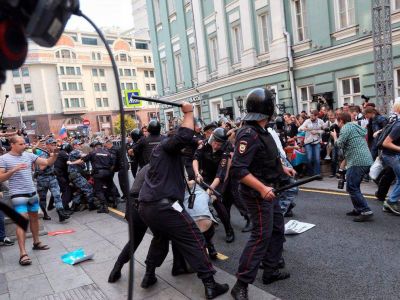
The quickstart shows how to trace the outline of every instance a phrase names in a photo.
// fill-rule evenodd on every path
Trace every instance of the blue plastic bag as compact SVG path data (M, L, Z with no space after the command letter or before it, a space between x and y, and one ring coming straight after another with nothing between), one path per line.
M89 255L86 255L84 250L81 248L80 248L73 251L67 253L61 256L62 261L67 264L72 265L76 264L89 259L92 259L94 255L93 254Z

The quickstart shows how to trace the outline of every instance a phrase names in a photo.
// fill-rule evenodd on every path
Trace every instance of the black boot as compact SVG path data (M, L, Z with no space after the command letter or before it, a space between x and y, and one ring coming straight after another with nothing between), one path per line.
M64 210L65 214L69 215L70 216L75 212L69 208L65 208L67 209L64 208Z
M57 213L59 217L59 221L60 223L71 217L65 213L64 209L59 209L58 208Z
M270 284L276 281L285 279L290 278L290 273L285 272L281 272L278 268L277 270L270 271L268 272L264 271L262 278L264 284Z
M246 221L246 223L245 227L240 231L244 232L248 232L252 231L253 227L253 224L249 216L247 215L244 216L244 217Z
M233 228L230 226L226 231L226 243L232 243L234 241L235 237Z
M215 229L214 225L211 225L211 226L207 231L203 232L204 237L206 241L206 245L208 252L209 255L211 259L216 259L218 254L218 252L216 251L214 246L212 242L212 239L215 233Z
M43 213L43 220L51 220L51 218L48 214L46 210L46 205L44 204L45 205L40 204L40 207Z
M93 203L95 202L90 202L88 206L89 210L90 211L92 211L98 209L100 208L95 204Z
M229 290L229 285L227 284L220 284L216 282L215 281L213 277L212 276L208 278L202 280L205 287L205 291L206 299L213 299L225 293Z
M75 212L78 212L83 210L82 207L82 205L78 203L75 203L75 201L72 205L71 210Z
M98 208L97 213L109 213L109 211L106 205L103 205Z
M232 297L236 300L248 300L248 284L243 282L239 280L238 279L231 291L231 293Z
M141 287L146 289L153 285L157 282L157 278L155 274L155 267L150 266L146 266L146 270L145 274L141 283Z
M209 242L207 244L208 255L209 253L210 259L214 260L217 259L218 253L215 248L213 243Z
M113 283L119 280L121 276L121 270L123 266L117 261L114 266L109 276L108 281L109 283Z

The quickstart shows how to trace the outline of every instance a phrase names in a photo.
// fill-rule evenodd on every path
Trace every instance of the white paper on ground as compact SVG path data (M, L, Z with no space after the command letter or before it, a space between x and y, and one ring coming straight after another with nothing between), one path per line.
M75 260L73 264L74 265L82 262L88 260L93 259L94 255L95 254L89 254L91 255L86 255L82 257Z
M314 224L313 224L302 222L295 220L291 220L285 224L285 233L286 235L295 234L299 234L304 232L314 227L316 225Z

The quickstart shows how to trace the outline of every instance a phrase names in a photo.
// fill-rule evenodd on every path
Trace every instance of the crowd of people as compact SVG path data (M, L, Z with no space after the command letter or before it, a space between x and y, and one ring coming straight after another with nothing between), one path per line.
M206 125L193 117L192 106L186 103L182 105L183 119L181 124L166 134L162 134L160 121L153 120L146 126L132 130L127 138L127 150L122 152L117 137L56 139L54 133L31 142L21 134L9 133L2 136L8 140L3 145L0 160L0 177L2 198L8 197L15 210L30 220L34 250L48 250L49 246L40 241L38 211L40 206L44 221L50 220L49 210L56 209L59 222L63 223L75 213L85 210L107 213L110 206L115 208L128 199L132 199L133 210L127 219L135 224L135 240L127 243L117 260L108 279L111 284L120 278L122 266L130 260L130 244L136 250L149 226L154 235L146 262L146 271L141 286L147 288L156 283L155 269L160 266L165 258L171 239L174 257L172 273L175 276L195 270L203 281L207 298L211 299L227 291L228 285L216 283L212 277L215 272L209 259L214 260L218 255L213 239L218 224L222 223L226 236L226 243L235 242L235 232L231 224L231 208L234 204L245 221L241 232L252 232L239 263L238 280L231 293L235 299L247 299L247 285L253 282L259 267L264 268L263 280L265 284L288 278L290 274L281 269L286 265L282 255L284 236L284 217L292 217L298 188L292 188L276 195L272 189L294 183L298 177L321 175L321 159L330 162L330 177L337 177L345 182L354 208L346 214L358 222L372 221L373 213L360 190L361 180L369 181L369 169L377 157L382 159L385 166L376 181L378 185L377 198L383 201L383 210L400 215L398 200L400 192L400 123L396 120L400 112L400 103L395 103L393 109L394 114L391 118L381 115L373 103L366 102L362 106L348 105L333 110L327 105L321 105L319 109L294 115L288 113L274 115L273 95L266 89L256 89L247 96L247 116L234 122L224 117ZM32 263L25 246L25 232L18 226L16 233L20 254L19 262L23 267ZM123 176L125 167L129 169L135 179L129 195L121 194L113 179L117 173L121 190L125 191ZM11 246L14 242L4 235L4 217L0 211L0 246ZM396 178L394 189L386 201L389 188ZM390 132L382 139L382 133L388 126L392 126Z

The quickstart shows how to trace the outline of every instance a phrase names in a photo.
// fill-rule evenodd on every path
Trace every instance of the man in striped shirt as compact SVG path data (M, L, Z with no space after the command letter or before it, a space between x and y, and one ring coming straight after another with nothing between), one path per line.
M51 153L48 159L41 158L34 154L25 152L25 142L23 137L17 136L10 137L11 150L6 154L0 157L0 182L9 180L9 192L11 200L15 210L26 218L29 218L31 231L33 238L33 250L49 250L48 246L41 243L39 239L39 224L38 215L39 203L36 188L33 182L31 170L32 163L40 167L44 167L53 165L57 157L57 151ZM32 262L26 251L25 244L26 235L23 229L18 226L16 232L20 253L20 258L19 263L22 265L30 265Z

